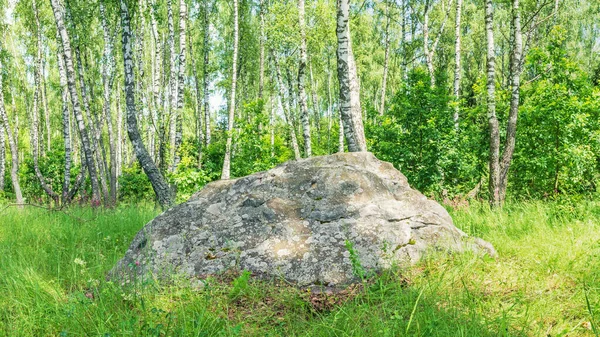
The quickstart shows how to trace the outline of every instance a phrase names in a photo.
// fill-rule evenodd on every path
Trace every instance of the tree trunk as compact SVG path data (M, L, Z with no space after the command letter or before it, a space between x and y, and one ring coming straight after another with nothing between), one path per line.
M236 92L238 51L239 35L239 27L238 0L234 0L234 9L233 13L234 17L233 38L233 54L232 67L231 94L229 105L229 112L227 130L227 139L221 179L226 180L230 179L231 152L234 122L235 116Z
M168 38L168 42L170 57L170 74L169 87L170 91L169 108L169 148L170 158L173 159L175 155L176 129L177 117L178 77L178 67L177 56L175 48L175 37L173 11L173 7L172 0L167 0L168 16L168 29L169 33Z
M62 191L61 195L62 205L67 205L71 200L69 195L71 175L72 155L71 141L70 122L70 114L68 102L69 96L67 85L66 73L63 55L61 48L59 44L57 54L57 60L59 73L61 93L63 138L65 151L65 159ZM85 172L85 166L82 165L81 172ZM57 42L60 38L57 34Z
M499 194L500 203L504 201L506 194L508 175L515 147L517 122L519 106L520 88L520 78L522 66L522 60L523 48L520 15L519 0L512 0L512 28L513 42L511 60L511 92L510 107L506 135L506 141L500 165Z
M426 62L430 77L430 83L431 87L435 87L435 71L434 64L433 60L437 46L444 31L446 23L450 13L452 2L454 0L449 0L448 7L446 11L443 7L441 11L446 12L438 34L435 40L431 46L429 46L429 13L432 7L430 1L432 0L426 0L425 5L423 20L423 47L424 53L426 57ZM442 1L442 6L444 7L444 2Z
M80 54L80 47L78 44L75 49L75 55L77 64L81 95L84 109L84 118L87 118L91 137L91 148L96 160L99 180L102 193L105 203L108 201L109 195L106 172L109 171L106 162L106 157L101 137L101 124L96 117L98 117L91 111L90 100L88 97L88 87L85 81L84 76L85 72L83 66ZM79 43L79 38L76 34L75 38Z
M170 207L174 201L174 197L170 187L151 158L143 142L139 131L136 113L134 83L134 72L133 53L131 39L131 27L129 11L125 0L120 0L120 5L122 33L122 47L124 63L124 83L126 98L127 122L127 131L138 161L151 182L158 201L163 209Z
M307 61L307 48L305 26L305 17L304 0L298 0L299 24L300 37L301 41L300 48L300 55L298 73L298 84L299 102L301 115L305 153L306 157L310 157L312 154L311 136L309 114L307 104L307 96L305 88L305 76Z
M123 117L123 113L121 107L121 92L119 84L117 83L115 102L116 108L116 124L117 130L116 149L117 183L118 185L118 177L120 177L122 170L123 156L123 152L124 148L123 145L125 141L123 133L124 127Z
M314 79L312 68L312 63L309 63L309 70L310 78L312 93L311 93L314 119L314 123L317 135L317 143L320 144L321 140L321 125L320 127L321 113L319 107L318 97L317 92L318 83Z
M338 152L343 153L344 151L344 125L342 117L340 112L340 114L338 119L339 127L338 147Z
M24 202L19 182L18 172L19 168L18 151L18 145L16 139L17 138L13 133L10 126L7 114L5 108L5 103L4 99L2 77L3 69L3 65L0 58L0 118L8 139L9 146L11 153L11 179L13 187L14 192L16 197L16 204L22 204Z
M282 109L284 113L285 121L288 127L288 130L290 134L290 139L292 143L292 147L294 154L296 160L300 159L301 157L296 135L292 121L290 112L291 108L290 102L291 98L289 96L287 102L285 99L285 89L278 60L273 51L272 54L272 58L275 66L276 74L279 90L280 98ZM291 93L288 94L291 96Z
M389 51L390 43L389 28L390 24L389 9L389 4L387 0L385 2L385 16L386 20L385 33L385 51L383 72L381 94L381 99L379 111L379 115L382 116L385 110L385 104L387 84L388 69L389 59Z
M340 112L343 123L344 131L348 146L350 152L358 152L367 150L362 119L362 112L360 102L360 96L358 79L355 61L352 52L349 19L349 0L337 0L337 29L336 29L338 45L337 50L337 62L340 99Z
M46 82L44 77L45 71L45 61L42 57L41 70L41 95L44 112L45 121L46 135L46 152L50 151L51 147L51 130L50 111L48 107L47 95L46 86Z
M407 0L401 0L401 36L402 60L401 64L402 74L402 78L406 81L407 78L408 58L406 37L407 33L407 23L406 14Z
M100 203L100 193L98 181L94 160L87 129L84 122L76 86L76 79L69 37L64 22L64 11L59 0L51 0L51 3L56 21L57 29L61 38L66 69L67 71L67 82L71 98L74 113L77 123L82 143L83 151L85 155L86 167L87 165L92 187L92 205L97 207Z
M264 69L265 47L266 38L265 31L265 22L266 0L260 0L260 6L259 10L260 20L260 33L259 40L260 38L259 55L259 87L258 98L261 99L263 98L264 84Z
M146 84L145 77L146 77L144 52L145 50L145 40L146 24L145 17L146 1L144 0L140 0L138 5L139 13L139 19L138 30L135 34L136 54L133 55L137 62L137 74L138 78L135 82L136 95L140 97L141 109L140 107L138 119L140 124L140 131L143 135L145 127L146 141L146 147L152 149L152 119L148 107L148 99L146 89Z
M36 26L37 44L37 57L34 64L34 85L35 85L33 101L32 124L30 129L31 135L31 142L34 170L35 174L40 183L40 185L47 195L51 197L56 204L58 204L58 196L52 189L51 185L47 184L45 178L42 174L39 167L39 152L40 148L39 141L39 119L40 113L39 109L42 90L41 85L42 45L42 36L37 7L35 0L32 0L32 7Z
M152 8L151 23L151 28L154 45L154 56L152 64L153 72L152 95L153 93L153 110L154 126L156 135L155 137L154 148L152 152L161 166L164 159L164 142L163 123L164 117L162 111L163 104L161 91L162 75L162 45L158 30L157 15L158 17L156 2L152 0L151 4Z
M198 151L197 166L199 170L202 166L202 159L204 143L204 134L203 129L204 125L203 120L203 114L202 110L203 106L202 101L203 100L201 87L200 84L200 80L198 76L197 65L193 50L193 44L190 40L189 47L189 51L191 57L195 88L196 98L196 131Z
M0 192L4 192L5 184L5 175L6 165L5 161L6 155L5 149L6 145L6 139L5 135L6 135L3 121L0 117Z
M327 141L327 153L331 155L331 135L333 119L333 102L331 86L332 78L332 73L328 56L327 87L327 94L328 98L327 115L328 122ZM343 131L342 136L343 138ZM343 144L343 139L342 142Z
M210 115L209 98L209 55L210 49L209 12L210 7L207 0L205 7L204 16L204 29L203 52L204 59L203 70L203 88L204 92L203 99L204 106L205 146L209 145L211 141Z
M179 21L179 40L180 44L179 53L178 76L177 106L176 109L176 127L175 144L172 171L175 171L180 162L181 158L179 152L182 141L183 133L182 127L183 128L182 118L184 103L184 93L186 62L186 29L187 11L186 0L180 0L180 8L179 12L180 16Z
M270 110L269 119L270 143L271 157L274 157L275 153L275 108L274 99L272 95L271 94L270 101L270 107L269 112Z
M499 161L499 137L498 120L496 114L495 87L495 50L493 26L493 7L492 0L486 0L485 7L485 24L487 40L487 112L489 125L490 139L490 155L489 162L490 180L489 184L491 201L492 206L500 206L499 183L500 172Z
M453 118L455 130L459 129L460 96L461 65L461 20L462 4L462 0L457 0L456 4L455 25L455 57L453 91L455 102L454 113Z
M429 41L429 18L430 4L430 0L425 0L425 5L423 17L423 49L426 59L426 63L427 67L430 77L430 81L431 87L435 86L435 73L433 63L433 53L430 52Z
M109 203L113 206L116 202L117 198L117 175L116 142L113 127L113 120L111 110L111 95L113 82L112 43L108 23L106 19L106 14L103 2L100 2L100 9L103 32L104 48L104 53L102 70L103 90L103 111L106 119L109 139L110 167L110 199Z

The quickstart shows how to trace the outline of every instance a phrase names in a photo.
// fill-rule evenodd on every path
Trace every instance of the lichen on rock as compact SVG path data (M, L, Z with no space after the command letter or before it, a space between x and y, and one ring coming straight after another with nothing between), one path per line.
M118 278L151 274L162 279L181 274L192 277L203 277L233 269L248 270L259 276L281 278L300 286L319 285L336 286L351 283L357 280L346 243L350 242L363 270L374 272L396 265L412 265L430 250L457 252L468 250L495 255L494 247L480 239L471 239L453 225L452 219L443 207L410 187L405 177L389 163L381 161L368 152L329 155L288 162L270 170L234 180L218 181L208 184L186 202L170 209L149 222L135 237L124 258L117 263L109 275Z

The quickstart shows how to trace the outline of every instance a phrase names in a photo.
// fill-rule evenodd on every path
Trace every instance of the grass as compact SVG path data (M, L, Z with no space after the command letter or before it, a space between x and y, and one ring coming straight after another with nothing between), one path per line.
M120 285L105 281L106 273L123 254L134 235L157 212L148 207L124 207L113 210L70 209L74 216L37 209L8 209L0 214L0 336L403 336L598 336L600 317L600 201L582 201L577 203L541 202L513 203L500 210L491 210L482 204L452 212L455 223L467 233L479 236L493 243L500 254L496 260L467 254L431 256L410 270L391 270L342 296L316 295L281 284L257 282L244 273L238 276L226 275L208 280L204 287L189 287L189 282L178 280L172 284Z

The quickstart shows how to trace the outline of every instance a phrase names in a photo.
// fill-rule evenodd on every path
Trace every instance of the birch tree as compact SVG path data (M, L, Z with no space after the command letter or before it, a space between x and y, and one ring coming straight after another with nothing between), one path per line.
M158 10L155 0L151 0L151 30L153 39L154 55L152 62L152 84L153 106L154 130L157 134L153 153L156 157L161 171L164 165L166 152L164 134L164 118L162 110L163 106L161 87L163 70L162 72L162 55L163 51L160 37L158 29Z
M423 17L423 49L425 56L426 62L430 77L430 83L432 87L435 86L435 77L434 56L441 37L445 29L445 27L450 11L453 0L449 0L448 7L446 10L444 0L442 0L442 10L445 14L444 18L441 25L438 33L433 43L430 46L429 32L430 34L430 24L429 20L430 16L430 12L433 6L432 1L434 0L425 0L425 5Z
M519 0L512 0L511 47L510 81L511 91L509 114L507 124L505 146L500 159L500 137L498 127L498 121L495 110L495 55L493 35L493 7L492 0L486 0L486 26L488 49L487 81L488 101L488 113L490 133L490 185L491 205L496 206L501 206L505 199L507 186L508 174L515 148L517 120L519 107L520 81L523 48L520 15Z
M385 50L382 82L381 89L381 98L379 110L379 116L383 115L385 110L385 105L387 84L388 68L389 60L390 38L389 29L390 25L389 0L385 0L385 11L384 15L386 20L384 36L384 48Z
M117 171L116 144L115 133L113 127L113 121L111 109L111 96L114 76L113 73L113 60L112 51L113 47L110 35L110 31L106 16L106 10L103 2L101 0L100 5L100 12L103 35L104 49L102 64L103 99L103 112L106 120L109 139L110 167L110 204L116 203L117 197Z
M300 159L301 157L297 139L292 120L291 115L291 91L288 95L288 99L286 101L285 90L285 86L282 77L280 66L277 58L273 51L271 51L272 58L274 63L275 70L279 91L279 95L282 109L284 113L285 123L286 123L292 145L293 152L296 160Z
M498 206L500 202L499 185L500 170L499 165L499 150L500 144L498 124L496 113L495 84L495 53L494 30L494 10L492 0L486 0L485 5L485 24L487 43L487 114L489 127L490 141L490 145L489 172L490 170L489 186L492 206Z
M92 150L87 129L84 123L82 112L76 85L75 72L72 53L71 52L71 45L64 21L64 10L59 0L51 0L51 3L62 46L63 56L65 63L67 78L67 84L71 98L73 111L77 124L82 144L83 151L85 156L85 161L91 181L92 189L92 205L97 207L100 203L100 192Z
M120 0L120 10L122 34L122 48L124 67L124 84L126 99L127 129L128 135L133 147L135 154L140 165L148 177L151 183L159 204L163 209L171 206L174 201L174 197L170 187L167 182L150 156L142 140L138 127L135 99L135 88L133 55L131 21L126 0Z
M351 41L349 19L349 0L337 0L337 26L336 30L338 46L337 51L337 63L340 101L339 99L341 119L343 123L344 132L348 145L349 152L358 152L367 150L362 119L362 112L361 108L359 86L356 66L352 50Z
M178 63L177 61L178 57L175 46L175 35L173 7L173 0L167 0L168 30L168 44L170 56L169 98L169 142L170 158L173 159L175 155L176 129L177 114L178 82Z
M455 102L453 118L455 129L458 130L459 126L460 98L460 91L461 69L461 22L462 4L462 0L456 0L455 25L455 48L454 52L455 56L454 68L454 72L453 91Z
M306 157L310 157L312 154L311 136L309 114L307 104L307 96L305 86L305 77L307 62L307 48L305 26L305 11L304 0L298 0L299 25L300 39L300 54L298 72L298 92L304 142L304 148Z
M2 78L3 68L2 60L0 58L0 115L1 125L6 133L11 154L11 180L16 199L16 204L23 204L24 201L19 181L19 159L17 139L11 128L5 107L5 103ZM0 46L0 52L2 49L0 44Z
M236 93L238 51L239 35L239 23L238 4L238 0L234 0L233 5L233 35L233 48L232 71L231 86L228 121L227 128L227 135L226 146L223 164L221 179L226 180L230 179L231 154L233 131L235 115Z
M264 84L264 67L266 34L265 33L265 20L266 4L266 0L260 0L259 9L260 30L259 35L259 83L258 98L261 99L263 98ZM300 0L298 1L304 1Z
M181 157L179 153L179 149L182 142L183 134L182 126L184 101L184 89L186 65L186 31L187 9L186 0L180 0L179 13L179 42L180 44L178 56L179 60L178 67L178 82L176 114L176 129L174 150L173 169L174 171L179 164Z
M511 91L510 106L506 132L506 142L500 165L499 190L499 200L501 203L505 200L507 186L508 174L515 148L517 121L518 116L522 66L523 43L522 39L521 22L521 18L519 0L512 0L512 42L513 42L511 54Z
M40 149L39 140L39 122L42 87L41 83L42 53L42 36L36 0L32 0L32 7L36 30L37 50L37 54L34 65L34 85L33 110L31 116L32 125L30 129L34 172L42 188L50 198L51 197L58 205L59 197L53 190L51 186L47 183L45 178L42 174L39 167L39 153Z
M204 62L203 67L203 89L204 93L203 97L204 113L204 123L205 129L204 133L205 141L205 146L208 146L211 142L210 112L209 104L210 100L209 91L209 69L210 37L210 25L209 14L212 8L209 4L209 0L205 2L204 19L204 25L203 48L203 58Z

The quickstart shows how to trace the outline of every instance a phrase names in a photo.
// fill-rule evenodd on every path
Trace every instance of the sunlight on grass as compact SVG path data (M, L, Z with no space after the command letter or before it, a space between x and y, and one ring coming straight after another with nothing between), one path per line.
M559 202L548 203L536 202L508 204L503 210L490 210L486 205L473 205L467 209L451 211L455 224L469 234L479 236L495 245L500 257L496 260L471 254L431 255L410 270L392 270L343 295L317 295L282 284L254 280L235 273L212 278L203 283L192 283L181 278L168 285L149 280L139 284L122 286L105 280L106 273L123 254L136 232L158 213L150 207L124 207L112 210L71 209L72 215L35 209L9 209L0 215L0 336L400 336L597 336L600 306L600 202L582 201L577 203Z

